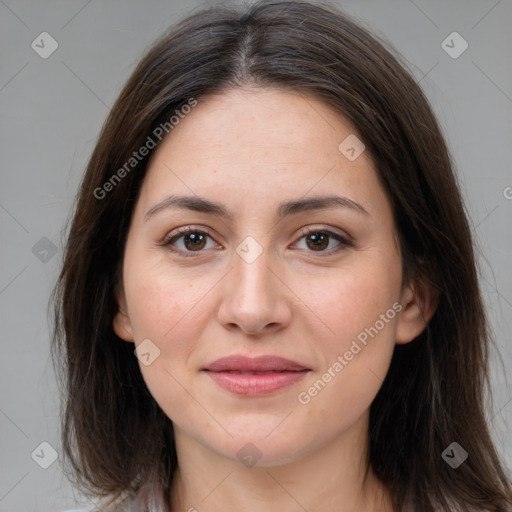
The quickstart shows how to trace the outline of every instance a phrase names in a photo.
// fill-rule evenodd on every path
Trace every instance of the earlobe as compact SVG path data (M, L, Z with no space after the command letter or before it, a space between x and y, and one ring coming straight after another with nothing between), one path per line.
M126 307L124 299L117 291L116 293L116 297L119 308L114 317L113 322L113 328L115 333L122 339L129 342L133 342L134 341L132 329L130 320L126 312Z
M433 316L437 307L439 300L439 295L437 291L423 283L416 283L413 285L407 285L402 296L402 310L397 321L396 344L404 344L413 340L422 333Z

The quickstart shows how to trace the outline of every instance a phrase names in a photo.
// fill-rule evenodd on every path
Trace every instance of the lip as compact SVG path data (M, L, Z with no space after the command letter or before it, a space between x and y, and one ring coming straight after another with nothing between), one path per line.
M221 358L209 364L203 370L215 372L235 371L244 372L268 372L266 371L286 372L308 370L310 369L294 361L277 356L267 355L252 358L242 355L232 355L230 356Z
M238 355L233 355L215 361L202 370L220 387L235 394L245 396L260 396L269 394L300 381L311 370L296 362L284 358L273 356L262 356L254 358Z

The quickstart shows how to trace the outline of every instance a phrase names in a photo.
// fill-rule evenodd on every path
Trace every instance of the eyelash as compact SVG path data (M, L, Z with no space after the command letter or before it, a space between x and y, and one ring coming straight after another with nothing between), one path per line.
M213 241L213 236L206 230L195 229L189 226L187 227L178 229L173 235L166 238L160 245L166 247L173 252L184 257L197 257L202 251L186 251L178 250L172 247L173 243L185 235L190 233L206 235L210 237ZM324 234L335 239L336 241L341 242L339 246L329 251L318 251L319 257L326 257L338 252L347 247L352 247L353 243L347 238L327 229L316 229L308 228L300 234L299 240L312 234ZM317 251L307 251L314 253Z

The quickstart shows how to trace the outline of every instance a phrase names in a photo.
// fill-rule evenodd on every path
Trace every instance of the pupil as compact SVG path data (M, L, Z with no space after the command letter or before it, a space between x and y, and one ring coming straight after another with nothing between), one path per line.
M187 242L192 242L192 247L197 249L198 248L202 248L204 245L204 237L202 234L198 233L193 233L191 234L187 234L185 237L185 244L187 244ZM200 244L203 243L202 245Z
M310 234L308 238L313 241L313 247L317 249L320 248L324 249L323 248L327 247L328 243L328 236L322 233L319 233L315 234Z

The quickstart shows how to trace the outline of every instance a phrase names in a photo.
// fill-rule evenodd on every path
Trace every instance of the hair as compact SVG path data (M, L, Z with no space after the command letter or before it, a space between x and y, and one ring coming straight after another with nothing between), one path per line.
M395 511L511 511L512 489L504 464L499 460L485 418L489 388L488 353L492 340L479 287L472 236L448 149L430 105L401 57L392 47L331 4L301 1L266 1L243 6L214 6L195 13L177 23L147 51L126 83L105 122L91 156L76 199L61 272L52 294L55 316L52 351L64 391L62 418L63 446L71 477L80 488L96 497L128 500L152 495L161 510L167 510L177 463L172 422L156 403L144 383L132 345L119 339L112 328L118 305L114 292L122 287L123 254L131 218L153 149L117 181L104 199L97 193L149 138L185 103L238 88L276 88L316 98L342 114L353 125L364 144L391 204L401 253L404 281L430 287L439 296L436 312L422 333L409 344L395 346L389 371L370 409L368 465L390 493ZM443 460L441 454L455 440L470 455L455 471Z

